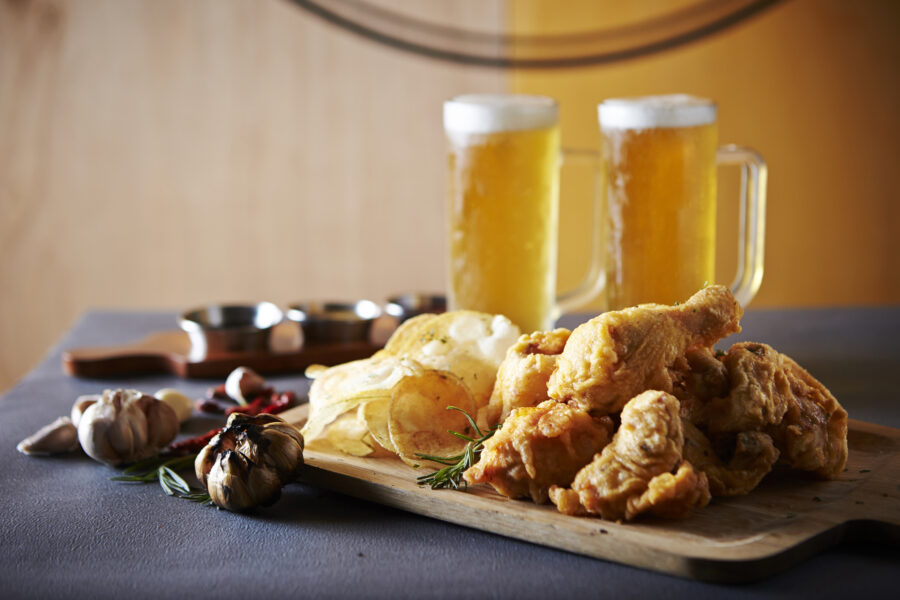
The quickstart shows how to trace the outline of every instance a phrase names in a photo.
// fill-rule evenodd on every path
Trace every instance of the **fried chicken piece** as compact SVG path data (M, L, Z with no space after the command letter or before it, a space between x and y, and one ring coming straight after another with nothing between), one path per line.
M677 358L673 370L673 393L681 402L681 416L699 426L704 423L706 403L711 399L728 395L730 388L730 384L727 369L710 348L702 347L687 350L684 356Z
M589 462L594 455L607 445L612 435L613 423L609 417L593 418L585 412L554 401L546 400L535 407L523 407L515 409L495 434L486 441L479 461L463 474L469 484L488 483L501 494L512 498L529 497L536 503L547 503L550 485L569 485L580 468Z
M650 388L672 393L673 381L679 376L672 371L678 361L689 349L710 347L723 337L740 331L739 321L743 311L728 289L723 286L710 286L694 294L686 303L676 306L649 304L603 314L576 328L572 333L548 383L548 391L551 398L600 414L618 413L630 398Z
M529 334L522 335L515 344L508 349L504 360L499 367L493 391L488 404L479 415L479 423L488 426L503 422L516 407L535 406L548 399L547 383L556 366L558 357L563 350L571 332L563 327L550 331L540 331Z
M726 463L719 455L706 435L688 420L683 419L684 440L683 457L697 469L706 474L709 482L709 490L713 496L733 496L744 495L752 491L772 468L779 456L779 452L775 447L770 436L764 433L756 431L741 432L731 437L733 446L730 459Z
M727 396L709 401L703 410L709 433L752 431L762 431L768 434L781 454L781 460L792 468L812 472L824 478L836 478L842 471L847 461L847 413L827 388L789 357L762 343L743 342L732 346L723 360L731 382L731 391Z
M630 520L643 513L666 517L684 517L695 507L703 507L709 502L710 496L706 475L696 469L682 457L684 438L678 400L670 394L651 390L640 394L626 404L621 415L621 424L612 441L593 461L578 472L570 489L555 486L550 489L550 498L560 512L568 514L594 514L606 519L621 519Z

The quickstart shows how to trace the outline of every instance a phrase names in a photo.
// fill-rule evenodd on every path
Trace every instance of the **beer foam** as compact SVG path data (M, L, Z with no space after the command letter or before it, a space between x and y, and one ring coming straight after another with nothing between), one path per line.
M535 129L555 126L558 121L558 106L551 97L515 94L470 94L456 97L444 103L443 115L445 131L450 134L484 134L507 131Z
M685 127L699 126L715 122L717 109L715 104L708 100L684 94L674 94L631 98L608 99L598 105L598 117L601 128L614 129L639 129Z

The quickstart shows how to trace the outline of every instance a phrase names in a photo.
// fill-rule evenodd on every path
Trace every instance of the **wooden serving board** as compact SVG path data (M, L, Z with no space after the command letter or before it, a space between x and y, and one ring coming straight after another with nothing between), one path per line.
M99 378L117 377L142 373L167 373L185 378L223 378L240 365L264 374L301 372L311 364L333 365L370 356L382 346L361 342L330 344L312 344L299 347L289 339L275 338L270 350L260 351L212 353L199 359L191 358L191 343L187 333L174 330L154 333L134 343L116 346L68 349L62 353L62 364L66 373L73 376Z
M744 582L760 579L786 569L844 539L861 539L900 544L900 430L851 420L849 434L849 460L845 472L835 481L812 480L793 472L773 472L748 496L715 500L685 520L641 519L627 524L597 518L564 516L551 505L538 506L530 502L506 499L485 485L470 486L467 491L438 490L417 486L414 478L422 473L393 458L361 458L344 455L318 439L303 453L307 466L302 476L303 481L352 496L469 527L593 557L688 578L721 582ZM306 405L285 413L289 421L300 421Z

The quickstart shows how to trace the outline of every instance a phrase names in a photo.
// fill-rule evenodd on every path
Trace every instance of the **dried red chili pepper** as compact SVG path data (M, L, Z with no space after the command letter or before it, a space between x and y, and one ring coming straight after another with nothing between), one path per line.
M286 410L296 405L297 401L295 392L291 391L286 391L284 392L272 394L271 401L269 405L262 409L261 413L273 414L277 414Z
M206 398L212 400L230 400L230 399L225 390L225 386L224 383L219 385L208 388L206 392Z
M224 414L225 408L220 403L213 399L206 398L196 400L195 407L198 411L205 413L218 414Z
M221 428L216 428L198 436L176 442L171 444L164 450L163 454L169 456L183 456L199 452L204 447L208 444L213 437L221 431Z

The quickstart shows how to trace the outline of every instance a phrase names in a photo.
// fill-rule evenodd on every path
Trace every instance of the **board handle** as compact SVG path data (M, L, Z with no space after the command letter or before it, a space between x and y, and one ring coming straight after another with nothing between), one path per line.
M166 331L152 334L134 343L115 346L79 348L64 351L62 357L63 368L66 373L74 376L99 378L138 373L168 373L183 375L187 355L190 349L190 340L185 332L175 331Z

